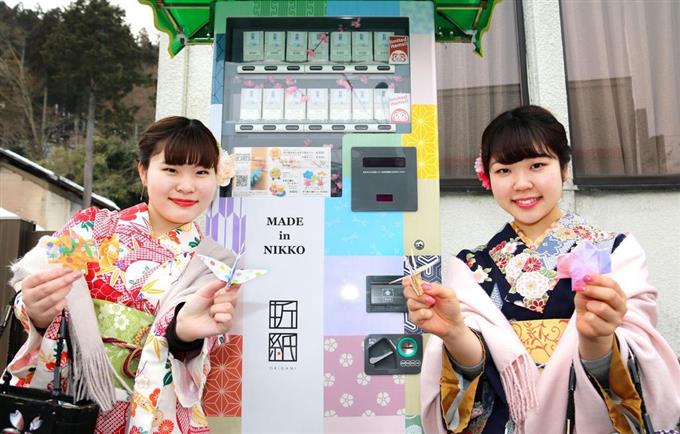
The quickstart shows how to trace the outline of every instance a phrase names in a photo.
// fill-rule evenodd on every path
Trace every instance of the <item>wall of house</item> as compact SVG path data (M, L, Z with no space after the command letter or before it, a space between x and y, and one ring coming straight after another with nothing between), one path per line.
M55 192L51 187L50 183L7 164L0 163L0 184L1 188L0 201L0 208L6 209L24 219L33 222L43 230L56 230L62 227L79 207L78 203Z

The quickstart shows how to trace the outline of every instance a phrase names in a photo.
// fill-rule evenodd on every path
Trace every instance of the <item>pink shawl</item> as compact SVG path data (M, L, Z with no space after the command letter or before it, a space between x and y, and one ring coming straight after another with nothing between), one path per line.
M576 432L583 434L611 433L613 429L604 402L585 374L578 355L578 336L575 326L575 315L571 319L547 366L540 372L504 316L476 282L469 268L455 256L451 261L447 286L454 288L461 303L466 324L482 334L500 374L517 433L563 434L566 415L569 368L572 361L575 368L577 384L574 398L576 410ZM644 251L633 236L628 235L612 255L612 276L628 296L628 311L621 326L616 331L622 358L627 359L631 348L641 367L644 399L655 429L673 429L680 416L680 366L673 351L655 328L657 319L656 302L657 291L647 281L648 274ZM440 394L440 383L443 345L441 339L432 335L425 352L421 378L421 414L426 434L447 433L443 423Z

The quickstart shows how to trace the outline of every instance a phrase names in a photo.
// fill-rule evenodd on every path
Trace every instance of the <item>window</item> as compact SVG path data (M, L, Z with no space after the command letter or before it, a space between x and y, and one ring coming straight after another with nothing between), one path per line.
M632 1L614 0L563 1L561 7L565 50L570 127L575 182L582 187L620 187L650 185L680 185L680 43L680 2L665 0Z
M441 190L482 189L474 173L473 163L479 153L482 132L491 120L501 113L527 102L523 36L521 2L513 0L498 3L494 9L488 32L482 36L483 58L474 53L471 44L459 43L436 43L436 57L438 96L439 147Z

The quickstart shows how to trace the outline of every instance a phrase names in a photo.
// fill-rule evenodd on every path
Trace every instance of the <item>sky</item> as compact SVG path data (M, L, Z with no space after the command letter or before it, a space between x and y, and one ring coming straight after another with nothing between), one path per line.
M152 41L157 42L157 39L161 34L154 26L152 9L149 6L143 5L136 0L109 0L109 3L117 6L125 11L125 20L130 27L133 34L137 35L142 28L146 29ZM73 0L4 0L11 8L19 3L23 4L24 9L36 9L39 4L44 11L58 7L64 7L70 4Z

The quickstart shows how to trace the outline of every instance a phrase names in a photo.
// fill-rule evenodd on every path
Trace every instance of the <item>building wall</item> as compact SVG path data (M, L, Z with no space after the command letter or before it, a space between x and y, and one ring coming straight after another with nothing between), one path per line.
M0 196L0 207L6 209L22 218L33 222L44 230L56 230L62 227L68 220L74 211L79 208L79 204L51 190L49 183L25 172L4 164L0 164L0 186L2 186Z
M594 224L606 230L632 232L646 250L651 282L659 291L659 328L676 352L680 354L680 223L680 191L655 192L639 191L577 192L568 181L563 196L563 208L577 212ZM558 1L523 0L530 101L550 109L569 130L565 76ZM208 124L211 82L212 46L194 46L186 48L175 58L169 59L167 53L167 38L161 38L157 106L157 117L180 115L197 118ZM443 261L459 250L486 242L507 220L508 216L497 206L489 194L457 193L442 193L440 206Z

